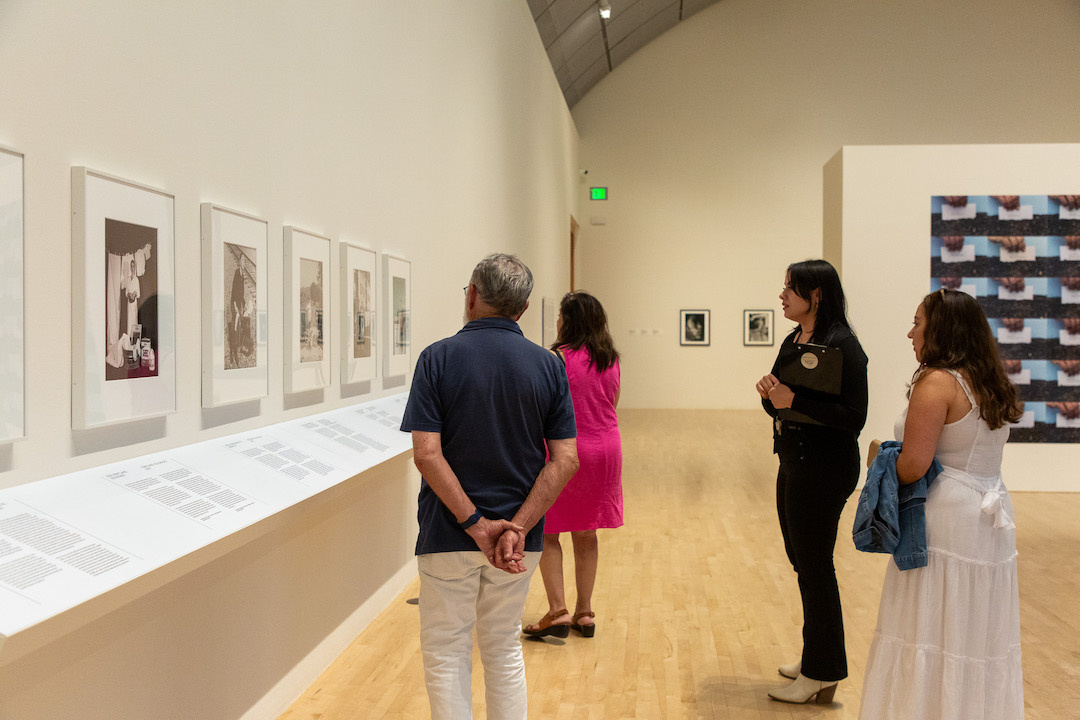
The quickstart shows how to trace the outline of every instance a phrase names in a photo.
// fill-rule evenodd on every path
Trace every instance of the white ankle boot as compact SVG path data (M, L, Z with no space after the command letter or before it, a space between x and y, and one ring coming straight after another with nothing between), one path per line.
M783 688L768 692L770 698L783 702L801 704L807 703L812 700L817 704L824 704L831 703L837 686L837 681L830 682L814 680L805 676L800 673L793 683Z
M791 664L781 665L778 669L778 673L782 676L794 680L797 678L801 671L801 660Z

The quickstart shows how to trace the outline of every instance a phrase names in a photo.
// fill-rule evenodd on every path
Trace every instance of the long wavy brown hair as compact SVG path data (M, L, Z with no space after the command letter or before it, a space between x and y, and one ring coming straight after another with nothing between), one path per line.
M967 377L977 398L981 416L993 430L1020 419L1023 412L1015 386L1009 381L994 337L983 310L974 298L963 292L943 288L927 295L922 302L926 322L923 335L922 362L911 383L916 384L924 368L948 369L962 371Z
M600 302L593 296L585 292L568 292L562 299L560 306L562 324L558 336L551 349L556 350L565 347L576 350L586 347L590 358L590 364L601 372L613 366L619 358L619 354L616 350L608 327L606 314Z

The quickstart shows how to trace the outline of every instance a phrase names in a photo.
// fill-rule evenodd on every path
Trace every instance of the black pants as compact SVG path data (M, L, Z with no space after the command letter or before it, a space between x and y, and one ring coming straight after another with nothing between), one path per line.
M781 437L776 439L776 448L780 461L777 483L777 507L787 555L797 574L803 609L803 638L802 675L821 681L836 681L847 677L847 668L841 605L833 560L838 523L845 503L857 484L860 471L859 451L856 437L851 434L812 426L792 426L785 424Z

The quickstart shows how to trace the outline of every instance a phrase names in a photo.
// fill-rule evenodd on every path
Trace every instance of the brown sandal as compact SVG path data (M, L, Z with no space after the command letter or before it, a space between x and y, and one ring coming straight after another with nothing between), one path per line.
M559 638L567 638L571 627L571 623L555 623L554 619L562 615L568 614L567 609L560 609L562 610L550 612L543 616L535 628L524 627L522 631L524 634L535 637L540 637L553 636Z
M591 611L585 611L573 615L570 627L571 628L581 633L583 637L590 638L594 636L596 628L595 623L587 624L579 624L579 620L586 617L595 618L595 613Z

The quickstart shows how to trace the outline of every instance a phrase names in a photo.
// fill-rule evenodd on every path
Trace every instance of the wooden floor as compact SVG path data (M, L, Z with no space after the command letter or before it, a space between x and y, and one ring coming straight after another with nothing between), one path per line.
M600 532L600 568L594 600L598 628L596 637L524 642L531 718L676 718L824 718L846 720L857 718L862 679L887 557L856 552L850 540L855 498L845 508L835 560L844 604L850 677L840 684L833 706L790 706L768 700L766 690L784 684L774 668L799 656L801 614L795 578L784 555L774 507L774 472L767 418L758 411L643 411L620 412L624 446L625 528ZM1026 720L1057 720L1080 717L1080 525L1080 494L1016 493L1025 685ZM423 718L428 716L419 648L417 606L406 601L418 595L418 582L412 583L282 717L288 720L352 720L356 718ZM547 610L538 572L526 604L525 621L533 621ZM474 653L474 700L477 718L486 718L480 657ZM572 554L567 553L567 576L572 579Z

